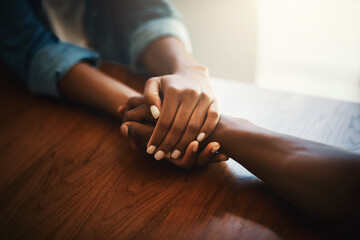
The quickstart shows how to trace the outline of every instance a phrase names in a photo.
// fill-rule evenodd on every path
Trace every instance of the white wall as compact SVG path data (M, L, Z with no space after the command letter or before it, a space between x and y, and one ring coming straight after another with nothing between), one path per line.
M209 67L211 75L221 77L232 79L240 79L243 81L254 81L255 77L257 21L256 12L256 2L247 0L171 0L183 14L185 23L190 33L193 45L194 54L199 61Z
M293 0L289 1L281 0L258 0L258 31L257 82L264 86L287 90L351 100L360 100L360 0Z
M360 101L360 0L196 0L171 0L183 13L185 23L190 31L195 55L200 61L208 66L212 76L254 82L267 87L355 101Z

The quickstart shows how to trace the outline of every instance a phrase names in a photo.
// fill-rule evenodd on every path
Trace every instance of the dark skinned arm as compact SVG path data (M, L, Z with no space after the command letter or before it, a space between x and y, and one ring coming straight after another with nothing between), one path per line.
M202 144L212 141L217 141L221 146L221 152L229 156L242 165L259 178L265 182L276 192L304 213L320 221L324 221L358 219L360 211L359 207L360 197L360 155L342 149L274 132L255 125L244 119L234 118L227 116L221 116L218 124L214 131ZM128 126L129 136L150 138L154 127L132 121L132 118L140 119L138 115L143 113L133 111L128 116L127 122L123 124ZM198 162L197 165L205 165L207 162Z

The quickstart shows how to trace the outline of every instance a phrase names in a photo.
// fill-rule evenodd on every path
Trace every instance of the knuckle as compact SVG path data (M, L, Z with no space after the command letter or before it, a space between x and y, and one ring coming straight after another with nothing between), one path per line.
M200 92L194 89L185 89L184 91L183 89L183 94L186 96L193 98L198 98L200 96Z
M162 76L161 77L161 81L169 83L169 81L170 83L173 77L173 75L164 75Z
M197 133L198 132L200 128L200 124L195 122L191 123L189 123L188 127L187 127L189 131L193 134Z
M174 123L171 130L172 130L172 132L176 135L180 135L182 132L184 127L182 123L180 122L174 122Z
M154 78L149 78L146 82L147 84L151 84L157 81L157 78L153 77Z
M148 79L145 83L145 90L151 85L152 85L154 81L153 78Z
M203 92L201 92L200 97L200 99L204 101L211 102L212 99L211 98L207 93Z
M176 87L170 86L166 88L165 93L166 94L171 95L175 95L179 94L180 91Z
M216 111L211 110L210 112L209 110L208 117L209 118L215 120L219 118L219 116L220 116L218 112Z

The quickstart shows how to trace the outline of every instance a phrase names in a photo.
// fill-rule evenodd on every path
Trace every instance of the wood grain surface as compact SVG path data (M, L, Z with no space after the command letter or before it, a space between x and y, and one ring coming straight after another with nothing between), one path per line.
M142 151L133 151L119 133L120 121L104 114L67 102L31 95L12 73L1 65L0 74L0 112L0 239L232 239L322 239L342 236L330 229L314 225L274 193L262 182L233 161L211 165L201 169L183 170L166 163L156 161ZM248 85L213 79L224 113L243 117L268 128L360 152L360 105L346 102L297 95L263 89ZM125 67L109 63L101 66L104 71L140 90L145 79L133 76ZM354 237L353 233L348 233L347 237Z

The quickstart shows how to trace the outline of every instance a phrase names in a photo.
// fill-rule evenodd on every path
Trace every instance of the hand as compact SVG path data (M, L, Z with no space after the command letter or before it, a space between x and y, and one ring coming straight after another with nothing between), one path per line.
M189 143L195 139L200 142L210 135L215 128L219 120L218 103L209 81L208 72L206 68L197 64L196 67L192 67L174 74L151 78L147 81L145 86L144 95L146 102L150 107L150 111L155 119L159 118L152 135L147 145L147 152L150 154L156 153L154 157L158 160L162 158L170 152L173 159L179 158L184 152Z
M147 105L141 103L145 101L141 98L135 97L129 100L124 114L124 122L121 127L121 131L123 135L130 138L132 142L132 146L136 142L137 144L146 143L150 137L153 132L154 128L154 120ZM228 158L228 156L222 153L217 153L217 151L220 147L219 143L215 142L210 143L200 152L198 151L199 147L199 141L192 141L187 147L184 154L182 158L178 159L174 159L169 156L165 156L165 160L166 159L175 165L185 168L191 168L196 165L197 166L203 166L209 163L213 162L226 161Z

